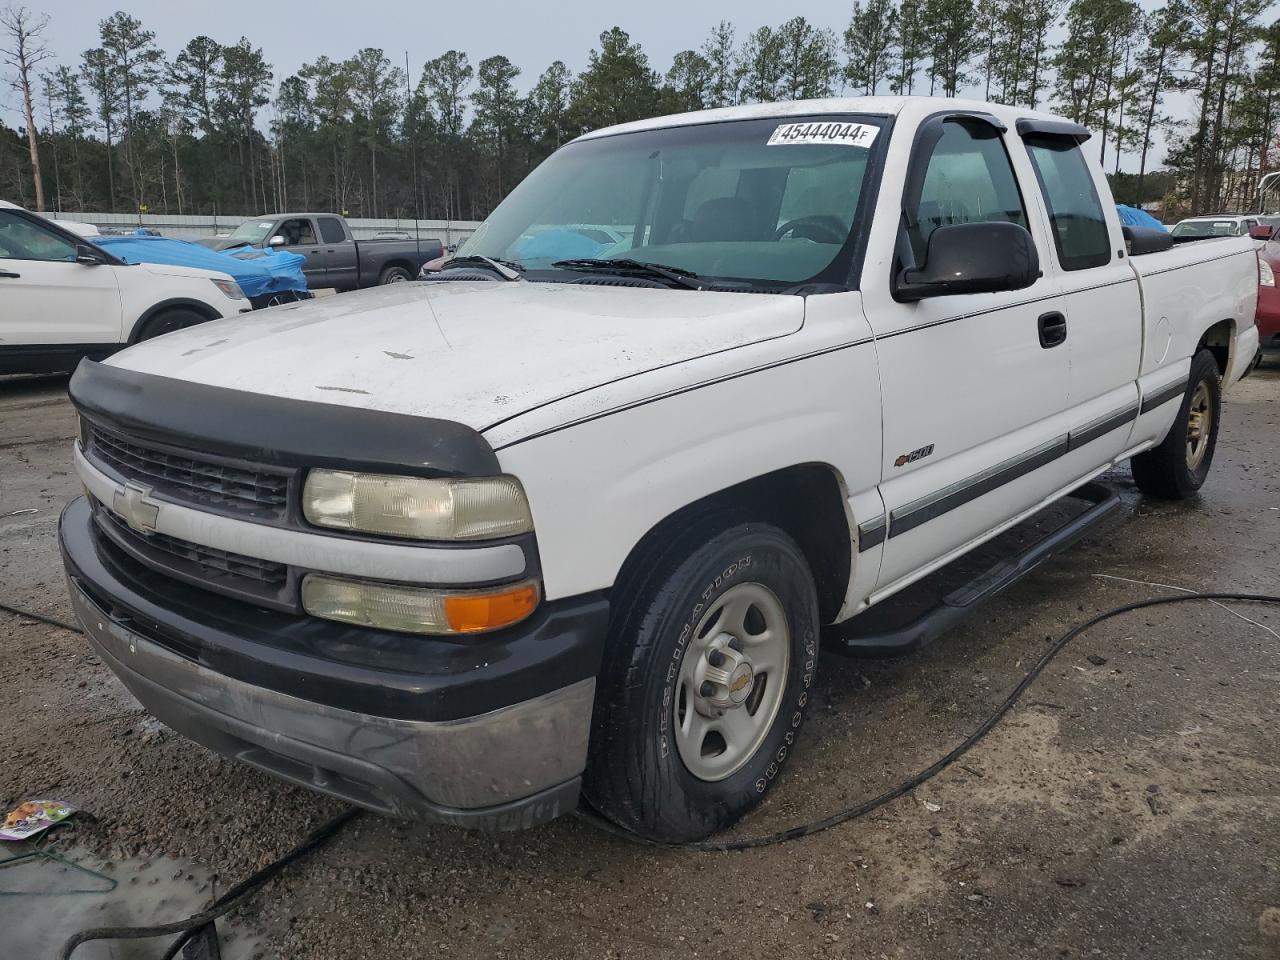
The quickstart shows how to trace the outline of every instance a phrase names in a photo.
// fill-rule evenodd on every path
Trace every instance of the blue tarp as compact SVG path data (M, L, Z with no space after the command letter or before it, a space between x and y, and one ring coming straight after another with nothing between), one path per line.
M1164 225L1158 220L1143 210L1122 204L1115 204L1120 218L1123 225L1151 228L1166 231Z
M224 251L213 251L198 244L171 238L141 235L118 237L94 237L91 241L127 263L149 263L200 268L229 274L237 282L248 297L285 291L304 292L308 290L302 266L306 258L294 253L245 247Z

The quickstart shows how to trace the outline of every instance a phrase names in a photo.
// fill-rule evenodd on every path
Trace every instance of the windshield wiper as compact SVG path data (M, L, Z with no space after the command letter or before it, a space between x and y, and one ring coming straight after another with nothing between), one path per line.
M455 266L480 265L488 268L507 281L514 281L524 279L521 275L525 268L520 264L510 261L496 259L480 255L464 255L454 257L448 260L443 264L441 269L445 270Z
M612 259L588 258L574 258L553 262L552 267L578 270L583 272L610 273L619 273L655 277L663 279L687 289L701 289L698 274L682 268L658 263L643 262L628 258Z

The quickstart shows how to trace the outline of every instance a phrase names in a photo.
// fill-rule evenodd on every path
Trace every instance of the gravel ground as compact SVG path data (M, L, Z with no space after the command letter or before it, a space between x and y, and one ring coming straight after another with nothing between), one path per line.
M779 847L729 855L636 848L570 818L524 834L492 836L365 817L221 927L233 940L224 955L346 960L395 956L467 958L652 958L676 956L907 958L939 957L1280 958L1280 764L1275 737L1280 700L1280 610L1239 608L1255 624L1206 603L1138 612L1096 627L1054 663L1005 722L956 767L862 821ZM812 819L876 793L928 764L978 724L1054 637L1090 613L1167 590L1113 577L1194 588L1277 592L1280 576L1280 365L1274 360L1237 389L1227 406L1214 470L1198 501L1172 505L1141 499L1123 470L1108 477L1125 496L1123 515L1004 595L966 626L914 657L893 662L824 658L803 746L769 801L740 828L751 835ZM77 636L0 613L1 662L0 804L43 795L67 798L92 815L61 831L55 846L105 858L124 877L156 869L162 896L130 897L128 880L108 911L114 922L170 920L236 880L280 854L339 806L217 756L169 732L146 716ZM69 617L55 542L56 513L78 490L67 460L74 424L61 379L0 382L0 599L53 615ZM67 898L0 899L0 945L15 929L29 931L14 960L49 956L69 928ZM155 943L82 956L155 957Z

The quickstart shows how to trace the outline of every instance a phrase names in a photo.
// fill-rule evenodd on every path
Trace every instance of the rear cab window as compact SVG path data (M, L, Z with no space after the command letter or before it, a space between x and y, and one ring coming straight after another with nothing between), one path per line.
M1051 230L1062 270L1071 271L1107 265L1111 260L1111 241L1103 207L1096 190L1091 172L1078 144L1073 137L1035 134L1024 138L1049 213Z
M346 236L342 223L335 217L319 217L318 222L321 235L325 243L340 243L346 241Z

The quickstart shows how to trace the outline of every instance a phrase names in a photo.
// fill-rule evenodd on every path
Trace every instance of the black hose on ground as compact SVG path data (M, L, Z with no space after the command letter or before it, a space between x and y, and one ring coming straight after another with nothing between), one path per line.
M178 934L182 935L165 956L171 958L178 952L192 933L234 909L260 888L293 863L301 859L333 837L349 822L363 812L360 808L350 807L317 828L300 843L282 857L252 874L221 897L210 908L179 921L149 926L92 928L78 932L64 943L59 955L62 960L68 960L77 947L89 941L104 940L143 939Z
M666 843L643 838L594 813L578 812L577 817L612 836L648 846L707 852L739 851L775 845L818 833L866 815L923 784L966 754L998 724L1057 655L1078 636L1102 622L1133 611L1170 604L1198 601L1227 601L1280 604L1280 596L1231 592L1204 592L1146 599L1114 607L1070 629L1052 644L994 712L987 717L980 726L938 761L882 794L817 821L757 837L684 843ZM171 960L194 932L243 903L254 892L289 866L332 838L361 811L353 806L324 824L283 857L256 872L219 898L209 909L183 920L161 925L138 927L106 927L82 931L66 941L60 954L61 960L68 960L79 945L91 940L148 938L176 934L181 935L165 955L165 960ZM79 633L77 627L0 603L0 609Z
M986 736L1012 708L1035 680L1061 651L1078 636L1099 623L1128 612L1168 604L1196 601L1232 601L1280 604L1280 596L1218 592L1214 593L1191 593L1132 602L1101 613L1071 629L1052 644L1002 703L978 728L938 761L882 794L820 820L761 836L727 840L712 840L682 843L664 843L639 836L594 812L577 811L578 818L613 836L644 845L710 852L738 851L775 845L809 836L861 817L915 789L954 763Z
M0 609L17 616L34 620L49 625L55 626L71 632L80 633L82 629L77 625L42 614L0 603Z

